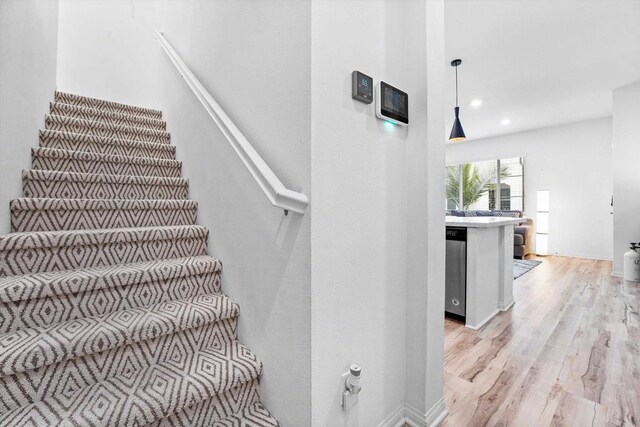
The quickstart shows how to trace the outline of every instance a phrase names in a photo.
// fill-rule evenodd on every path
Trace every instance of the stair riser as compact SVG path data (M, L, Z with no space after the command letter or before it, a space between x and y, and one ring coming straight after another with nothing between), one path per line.
M36 198L90 199L160 199L164 200L169 199L186 200L188 196L188 189L186 185L182 186L136 183L85 182L78 182L63 180L51 180L47 181L26 179L23 183L23 197Z
M43 327L57 323L84 317L105 315L116 311L139 307L143 307L162 302L187 298L204 294L217 294L221 292L219 272L202 275L191 276L165 280L160 282L150 282L120 287L108 288L60 296L50 297L0 304L0 334L26 328Z
M132 106L125 105L112 102L106 101L58 92L55 93L55 102L95 109L103 111L124 114L129 114L157 119L162 119L162 112L154 110Z
M170 136L167 134L158 135L145 133L138 128L139 131L133 131L131 127L111 128L107 128L69 123L60 123L48 118L45 121L45 129L49 130L60 131L103 137L145 142L170 144Z
M200 257L190 257L172 260L156 260L148 262L110 266L103 268L68 270L23 276L10 276L0 277L0 303L13 303L24 300L61 296L83 292L95 291L107 288L124 287L142 283L169 281L191 276L200 276L212 274L222 274L222 265L220 261L207 255Z
M186 427L211 425L215 422L239 412L259 401L259 382L257 379L250 382L244 383L237 387L173 414L149 426L150 427Z
M0 276L13 275L82 268L102 267L110 265L148 261L160 259L181 258L191 256L205 255L207 251L207 238L177 238L173 240L152 240L125 242L119 242L95 245L91 244L69 246L30 248L25 249L19 248L0 252Z
M206 350L226 352L233 341L237 339L237 317L141 342L78 358L68 360L41 368L0 378L0 414L48 397L57 396L62 401L65 395L73 395L73 390L89 387L114 376L122 375L135 377L136 372L157 363L165 364L169 369L179 371L184 360L192 357L195 351ZM0 426L3 421L0 416Z
M11 217L12 232L45 231L76 230L118 228L149 227L158 226L185 225L196 224L197 208L190 209L166 209L144 210L128 210L124 209L104 210L11 210Z
M48 425L63 425L138 426L150 424L181 410L258 378L262 372L263 366L249 351L234 342L226 347L231 351L221 350L204 350L197 353L153 365L148 369L142 370L130 368L121 375L66 394L66 396L57 395L7 413L0 415L0 424L11 422L15 425L24 425L30 419L43 416ZM177 351L178 356L184 351Z
M40 147L49 148L62 149L70 151L85 152L110 155L119 155L133 157L142 157L173 160L175 159L175 146L164 144L151 144L130 142L130 143L121 142L117 143L107 143L98 139L88 138L82 135L72 137L62 134L57 134L53 136L42 134L40 136Z
M56 158L34 155L32 158L32 169L84 173L115 175L144 176L152 176L177 178L181 176L181 166L167 166L146 164L109 162L97 160L87 160L68 158Z
M85 120L103 123L111 125L116 125L145 128L162 131L166 131L166 124L164 121L138 116L107 112L64 104L52 103L50 106L50 114L68 117L72 117Z

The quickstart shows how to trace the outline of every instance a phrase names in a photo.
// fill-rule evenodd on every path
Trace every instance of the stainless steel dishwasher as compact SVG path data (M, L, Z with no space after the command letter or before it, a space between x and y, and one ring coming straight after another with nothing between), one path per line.
M466 249L467 229L463 227L446 227L446 255L445 288L445 314L453 318L464 321L466 316Z

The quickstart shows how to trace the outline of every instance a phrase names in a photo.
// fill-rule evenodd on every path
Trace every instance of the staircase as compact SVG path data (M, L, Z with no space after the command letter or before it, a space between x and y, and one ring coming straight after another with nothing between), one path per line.
M12 233L0 237L0 426L82 425L101 426L278 426L277 422L259 401L259 380L263 367L261 361L237 340L238 305L221 292L221 262L207 254L208 229L196 225L197 203L188 199L188 181L181 177L181 169L160 111L56 92L37 148L32 148L32 169L23 172L23 197L10 201Z

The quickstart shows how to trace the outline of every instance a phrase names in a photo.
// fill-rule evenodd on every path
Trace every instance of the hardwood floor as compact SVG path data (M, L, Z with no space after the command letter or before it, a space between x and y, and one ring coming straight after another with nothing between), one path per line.
M449 413L442 426L640 426L640 286L611 277L611 262L561 257L545 257L542 264L514 282L515 306L509 311L500 314L479 331L473 331L454 321L445 320L445 398Z

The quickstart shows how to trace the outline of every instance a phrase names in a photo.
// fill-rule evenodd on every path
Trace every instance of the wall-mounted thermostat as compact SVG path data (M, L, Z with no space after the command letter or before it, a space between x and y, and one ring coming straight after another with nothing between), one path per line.
M378 83L376 91L376 113L377 117L402 125L408 125L409 120L408 111L408 94L382 81Z
M358 71L352 71L352 98L359 100L368 104L373 101L373 79L370 77Z

